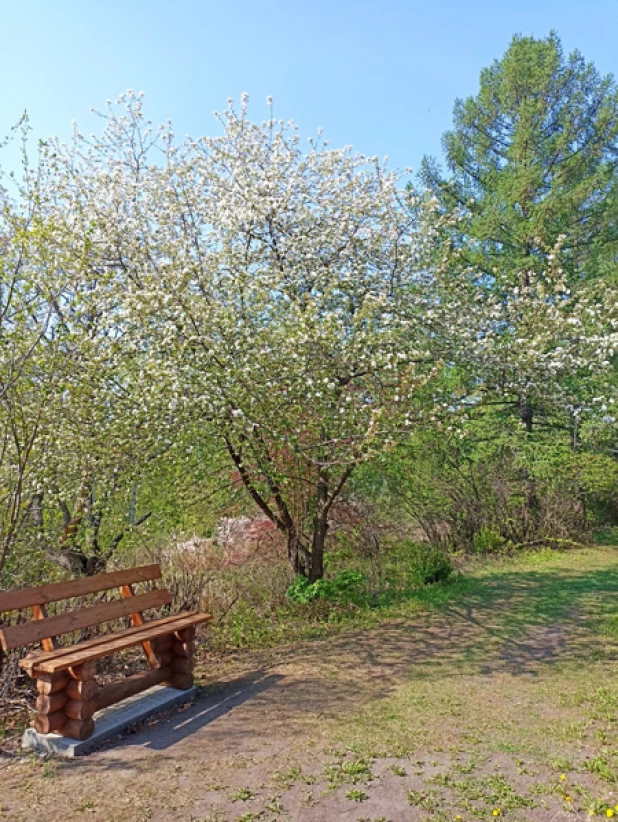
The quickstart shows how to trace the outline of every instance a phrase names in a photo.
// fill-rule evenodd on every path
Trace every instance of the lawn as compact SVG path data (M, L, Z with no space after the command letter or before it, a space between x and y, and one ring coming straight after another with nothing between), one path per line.
M76 764L16 758L0 759L0 819L25 820L59 818L112 820L177 819L203 822L340 819L355 822L496 819L527 821L618 817L618 700L618 549L610 546L560 552L547 551L468 565L452 584L373 612L315 639L203 658L198 673L205 691L196 706L178 717L155 723Z

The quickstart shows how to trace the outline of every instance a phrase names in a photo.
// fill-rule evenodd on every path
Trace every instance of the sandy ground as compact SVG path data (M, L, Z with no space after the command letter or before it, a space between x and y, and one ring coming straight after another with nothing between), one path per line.
M569 624L542 620L515 633L505 630L504 611L479 602L429 616L350 633L277 652L242 656L213 673L203 662L201 680L218 679L193 704L122 737L84 759L70 762L23 757L0 759L0 819L49 822L62 819L137 820L208 822L291 819L306 822L337 820L365 822L496 818L537 821L587 818L592 801L618 802L618 773L614 770L617 732L616 648L593 632L573 607ZM513 596L527 596L525 584Z

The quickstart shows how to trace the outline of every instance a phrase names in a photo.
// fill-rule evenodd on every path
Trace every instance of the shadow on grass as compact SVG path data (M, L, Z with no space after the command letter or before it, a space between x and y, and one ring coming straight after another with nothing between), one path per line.
M325 657L335 660L339 678L357 682L361 676L364 685L372 688L376 697L387 695L398 681L419 678L449 678L459 676L501 673L517 676L538 676L550 665L616 659L617 645L600 631L602 617L615 615L618 590L618 562L616 568L608 567L585 571L562 568L497 569L480 578L464 579L443 587L441 592L428 592L427 599L439 607L430 615L413 615L368 631L351 631L328 640L327 652L322 641L305 649L305 657L319 665ZM298 652L291 649L288 659Z
M616 612L616 596L618 592L618 551L616 557L616 566L583 571L566 568L554 568L494 571L486 576L463 583L462 594L450 608L452 613L458 612L467 619L478 619L489 628L494 624L511 638L526 634L531 626L562 626L569 629L585 629L593 633L598 630L598 622L604 615Z
M440 680L454 677L505 675L539 677L551 666L615 660L617 645L599 632L599 614L615 612L618 590L618 567L613 567L613 557L608 557L603 566L579 570L569 567L499 567L481 577L458 580L427 596L442 606L431 614L400 614L397 619L370 630L353 630L286 650L277 656L278 673L258 670L200 698L189 709L140 730L116 744L113 759L108 753L95 764L104 768L137 767L139 762L128 762L121 749L141 748L145 751L169 751L181 743L211 745L235 755L253 752L248 745L277 744L292 736L300 726L296 720L307 712L318 717L336 717L358 709L369 700L387 698L401 683L430 678L438 689ZM232 710L244 706L235 721L230 718Z

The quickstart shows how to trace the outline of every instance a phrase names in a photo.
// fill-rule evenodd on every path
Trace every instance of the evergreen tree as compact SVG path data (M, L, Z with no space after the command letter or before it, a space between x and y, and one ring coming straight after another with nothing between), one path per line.
M455 102L453 128L442 136L449 175L445 177L435 159L423 159L420 178L437 196L444 210L460 209L464 216L452 234L455 257L485 275L480 285L503 297L505 304L517 289L530 290L532 273L556 264L556 253L571 289L586 280L589 285L599 276L606 278L617 270L618 248L618 88L612 76L604 77L576 51L565 58L558 36L553 32L545 39L515 36L503 58L481 72L478 96ZM524 388L513 400L528 433L540 411L538 396ZM488 379L484 389L501 388ZM513 335L513 329L507 324L503 332Z
M515 36L503 58L481 72L478 96L455 101L453 129L443 135L443 146L450 175L445 180L435 159L424 158L421 170L421 181L438 195L445 208L464 207L468 218L461 226L466 238L466 260L508 287L519 277L526 286L526 272L543 264L562 234L565 238L560 255L571 280L605 273L615 261L618 248L618 89L611 75L604 77L576 51L565 58L558 36L552 32L547 39Z

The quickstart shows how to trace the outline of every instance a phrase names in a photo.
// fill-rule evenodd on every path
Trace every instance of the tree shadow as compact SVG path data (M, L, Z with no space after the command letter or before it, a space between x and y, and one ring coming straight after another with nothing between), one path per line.
M359 681L377 697L388 695L401 680L497 674L538 677L550 666L600 659L616 660L618 645L609 637L602 637L596 624L601 601L615 602L618 594L618 570L604 569L582 573L568 570L501 571L471 583L463 592L456 593L451 604L430 614L383 624L375 629L347 632L329 640L321 640L304 647L303 660L308 666L335 665L339 681L349 679L351 693L359 688ZM293 664L299 650L293 648L279 659L284 664Z
M604 568L583 573L568 570L500 571L480 580L472 580L444 609L421 616L412 616L368 630L349 631L332 638L307 643L278 654L276 663L229 682L202 696L188 708L151 723L101 749L103 755L90 763L98 768L142 768L144 761L141 753L167 751L170 757L176 756L173 747L185 741L195 750L207 745L208 755L239 756L283 748L297 734L303 734L303 717L309 714L312 722L353 712L371 701L389 698L401 683L431 680L439 690L441 680L473 676L490 677L495 674L540 677L552 666L616 659L617 643L610 638L601 636L595 623L595 605L618 595L618 570ZM232 718L233 710L242 706L242 710ZM208 727L207 735L198 733Z

